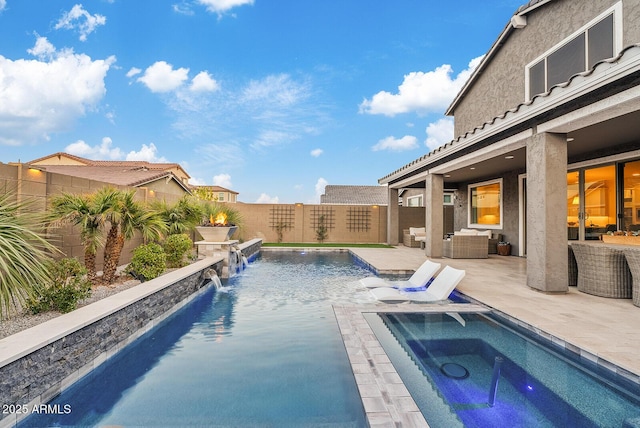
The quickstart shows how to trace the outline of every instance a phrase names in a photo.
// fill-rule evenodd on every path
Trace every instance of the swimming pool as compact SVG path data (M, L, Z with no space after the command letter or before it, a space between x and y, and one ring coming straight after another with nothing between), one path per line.
M621 427L624 423L640 417L640 392L637 385L619 379L592 363L580 360L575 354L557 347L542 346L544 341L524 329L503 323L496 316L481 314L462 314L465 325L446 314L367 314L366 318L371 325L404 382L432 428L464 426L469 427L519 426L526 427ZM491 406L493 369L499 370L495 400ZM502 358L496 366L496 357Z
M211 289L114 357L54 400L51 404L69 405L71 413L58 415L32 415L19 426L76 426L80 425L165 426L319 426L356 427L367 426L363 408L332 309L332 303L354 302L362 292L356 280L371 273L356 265L348 253L321 253L265 252L242 273L234 277L220 290Z

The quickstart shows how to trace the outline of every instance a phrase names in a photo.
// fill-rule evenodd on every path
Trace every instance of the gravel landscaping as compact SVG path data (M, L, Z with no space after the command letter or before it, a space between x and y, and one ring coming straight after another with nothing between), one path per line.
M23 312L17 315L13 314L11 318L0 320L0 339L1 339L62 315L62 313L53 311L33 315L27 312ZM101 285L94 287L90 297L79 302L78 307L82 307L104 298L125 290L139 284L141 282L128 276L122 276L117 278L115 283L110 286Z

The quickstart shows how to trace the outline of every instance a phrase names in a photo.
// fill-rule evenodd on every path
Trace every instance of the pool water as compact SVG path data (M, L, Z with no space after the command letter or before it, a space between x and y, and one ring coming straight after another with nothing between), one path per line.
M54 400L51 404L71 405L72 412L66 415L34 415L24 421L20 426L154 426L359 427L367 425L359 394L330 304L358 301L363 292L356 281L371 272L356 265L349 254L321 253L266 252L219 290L211 289L111 359Z
M377 318L383 323L375 327L377 321L367 316L386 349L394 344L384 334L392 334L404 352L405 360L408 353L413 364L398 362L402 357L398 349L388 351L392 360L431 427L558 427L609 427L634 426L640 421L640 391L637 385L619 379L592 363L582 361L573 354L558 347L546 348L542 342L526 330L504 324L493 316L480 314L461 314L465 321L465 326L446 314L384 314ZM497 356L502 359L494 401L491 407L492 381Z

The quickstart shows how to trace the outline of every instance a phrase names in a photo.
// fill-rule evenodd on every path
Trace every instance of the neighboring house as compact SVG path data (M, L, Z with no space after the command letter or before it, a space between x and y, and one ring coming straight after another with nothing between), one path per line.
M347 185L325 185L325 192L321 197L320 204L347 205L370 205L387 206L387 196L388 192L386 186L369 186Z
M137 167L146 169L152 171L163 171L173 173L184 186L187 186L190 176L178 163L153 163L145 161L117 161L95 160L88 159L62 152L58 152L47 156L36 159L26 163L36 166L87 166L120 167L132 170Z
M237 197L239 193L229 189L219 186L213 186L202 185L198 186L191 186L193 194L203 199L213 201L233 203L237 203Z
M64 153L57 153L52 155L40 158L26 163L25 165L45 172L116 185L138 188L144 190L144 200L156 198L177 197L191 193L187 184L189 176L180 165L173 163L152 163L144 161L95 161Z
M442 210L444 189L454 189L455 228L491 229L512 243L514 254L527 257L527 282L530 287L549 292L567 291L567 239L582 240L596 239L608 230L640 229L640 24L640 0L534 0L518 9L445 113L454 116L456 139L381 178L378 183L389 187L389 200L396 200L403 188L423 189L427 232L426 254L435 258L442 255ZM397 244L399 237L394 234L400 211L392 205L388 211L388 242Z

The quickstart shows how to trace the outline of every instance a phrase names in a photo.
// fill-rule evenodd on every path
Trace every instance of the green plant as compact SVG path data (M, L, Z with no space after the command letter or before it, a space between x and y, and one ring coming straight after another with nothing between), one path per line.
M277 234L277 242L282 244L284 231L290 228L288 224L284 222L278 222L274 227L275 230Z
M328 231L327 227L325 223L325 216L321 214L318 218L318 221L316 229L316 239L321 243L325 241L328 235Z
M193 247L193 243L190 237L186 234L174 234L167 237L163 244L163 248L166 255L167 267L181 267L185 265L185 257L189 250Z
M203 206L199 200L190 196L184 196L179 201L172 205L168 205L165 200L152 202L152 208L157 211L167 227L169 235L185 233L191 231L201 222L203 215Z
M45 286L37 296L30 298L27 302L27 307L34 314L51 310L55 310L65 313L69 312L77 308L77 302L91 295L91 284L86 275L87 271L80 263L79 261L73 258L66 258L58 261L50 261L46 265L50 277Z
M52 198L50 212L51 226L58 227L70 224L80 228L80 235L84 250L84 262L89 280L94 283L97 277L96 270L96 253L103 243L103 229L107 221L107 213L113 209L115 201L111 198L98 198L94 195L79 195L68 193L64 193Z
M166 255L160 245L153 243L141 245L134 250L132 259L127 268L127 272L136 278L142 281L149 280L157 277L163 273L166 268Z
M0 197L0 318L7 317L29 298L37 295L38 288L47 281L49 275L45 264L52 254L60 253L52 244L45 240L43 232L45 220L42 215L30 211L32 205L30 201L20 202L12 195L3 193Z
M159 239L167 229L166 224L156 211L148 209L140 203L134 200L135 190L124 191L109 187L105 187L96 192L96 199L113 200L113 205L107 213L107 219L111 225L106 240L104 254L103 282L110 284L115 280L115 275L125 242L133 238L136 231L140 232L145 242Z

